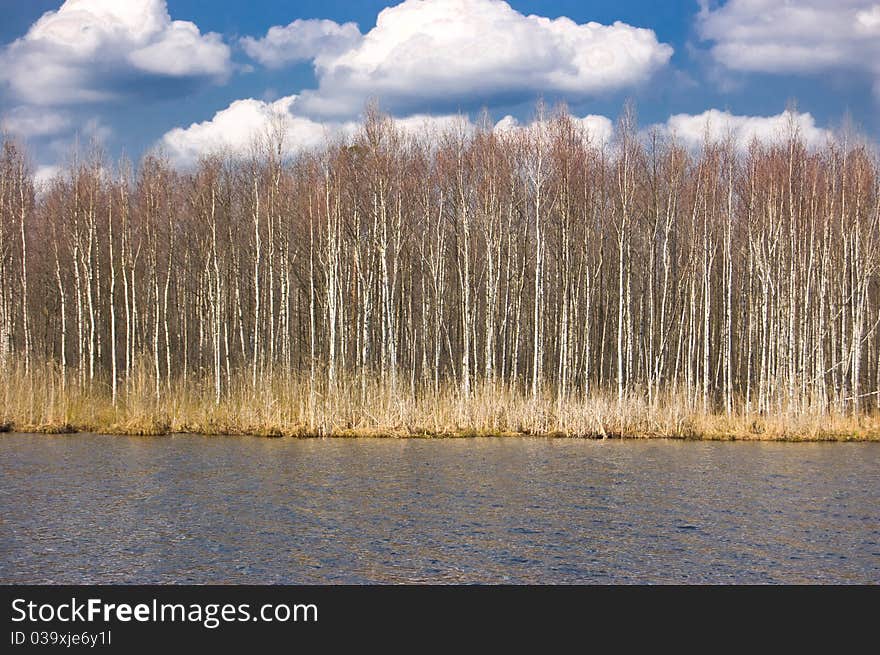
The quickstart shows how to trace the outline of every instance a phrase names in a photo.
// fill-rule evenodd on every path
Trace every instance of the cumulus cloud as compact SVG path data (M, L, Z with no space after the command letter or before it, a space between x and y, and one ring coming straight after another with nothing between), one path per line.
M715 61L732 70L769 73L811 73L832 70L850 70L870 74L880 86L880 5L874 0L800 0L796 2L780 2L776 0L729 0L723 5L712 10L704 0L697 18L697 27L702 39L714 42L710 51Z
M697 115L681 114L672 115L664 124L653 126L658 130L679 140L689 149L697 150L707 139L711 142L720 142L730 137L740 150L747 149L753 140L766 144L772 144L788 138L793 129L807 146L816 147L823 145L832 137L831 131L818 127L811 113L800 113L787 110L777 115L764 117L734 115L728 112L711 109Z
M460 134L470 135L474 132L475 126L466 115L436 115L417 114L402 118L394 118L394 124L396 129L405 135L421 139L437 142L445 135L451 134L455 135Z
M249 98L236 101L226 108L218 112L209 120L174 129L166 133L157 144L179 168L189 168L203 156L217 154L246 157L269 142L274 144L279 132L282 136L283 154L289 157L301 152L321 147L334 140L351 141L357 134L362 124L352 121L316 121L298 113L299 96L292 95L272 102ZM441 115L415 114L393 119L394 127L401 136L435 145L448 135L473 135L477 128L473 121L465 114ZM572 117L573 122L583 130L584 135L595 145L605 145L612 139L614 130L612 121L604 116L589 115L584 117ZM536 123L522 123L509 114L497 122L492 129L499 134L531 129Z
M289 156L324 145L335 139L351 140L359 130L360 124L352 121L316 121L298 114L296 108L298 97L293 95L270 102L250 98L236 101L226 108L216 113L211 120L193 124L186 128L176 128L168 132L157 143L174 164L182 168L189 168L203 156L214 154L226 154L236 157L247 157L255 147L262 147L266 142L274 143L280 131L284 155ZM475 128L467 116L457 115L414 115L393 120L395 128L406 137L438 141L444 134L464 132L469 135Z
M508 100L531 99L542 93L581 97L602 94L641 83L668 63L673 51L669 45L658 42L655 32L619 22L607 26L594 22L579 24L564 16L556 19L519 13L502 0L408 0L379 12L376 26L360 38L354 28L327 22L296 22L284 28L272 28L264 39L245 42L252 55L270 65L312 56L319 89L302 93L300 105L304 112L326 115L351 115L361 108L368 97L379 96L386 107L411 111L430 106L470 105L501 97Z
M609 118L599 115L588 115L583 117L572 116L571 119L575 126L579 128L591 144L601 147L610 143L614 133L614 124ZM507 115L496 123L494 130L498 133L509 133L532 128L536 122L524 125L513 116ZM542 121L542 125L546 125L546 121Z
M250 99L239 100L215 114L211 120L193 124L187 128L175 128L161 137L160 144L175 164L184 167L192 165L202 156L215 153L246 154L256 145L274 136L280 128L284 136L283 147L287 155L317 146L341 129L341 124L323 124L292 113L291 109L298 96L288 96L272 102Z
M34 172L34 181L38 188L44 188L54 179L60 174L62 170L60 166L54 165L39 165Z
M285 155L290 156L302 151L320 147L334 139L351 139L359 129L359 123L334 121L318 122L297 114L298 96L289 96L273 102L250 99L236 101L208 121L169 131L159 142L174 164L184 168L193 165L202 156L219 152L241 157L250 155L255 144L274 134L279 127L283 130ZM677 140L690 150L698 150L707 139L715 143L730 138L740 150L746 150L754 139L769 145L786 139L793 129L809 147L820 147L834 137L831 131L817 126L812 114L786 110L774 116L741 116L711 108L698 115L678 114L650 128ZM436 143L449 134L472 134L477 128L467 115L416 115L393 119L395 127L404 136ZM611 118L599 115L588 115L583 117L571 116L572 120L592 145L602 147L613 145L615 129ZM534 129L537 124L547 125L546 121L522 122L508 114L496 122L492 131L501 135Z
M290 63L325 57L336 56L354 46L362 36L356 24L351 22L342 25L330 20L298 19L286 26L277 26L271 27L264 38L243 37L240 42L246 53L253 59L270 68L279 68Z
M8 85L13 95L31 104L46 105L102 101L124 94L124 89L133 89L151 80L217 78L227 75L231 69L229 48L216 33L201 34L197 26L190 22L170 20L165 0L67 0L58 10L45 13L24 36L7 45L0 54L0 80Z

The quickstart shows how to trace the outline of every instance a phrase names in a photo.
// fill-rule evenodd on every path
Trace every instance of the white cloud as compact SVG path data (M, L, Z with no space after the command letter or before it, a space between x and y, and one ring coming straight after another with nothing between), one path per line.
M159 140L158 145L176 166L183 168L192 167L202 156L217 154L245 157L276 137L278 128L282 129L284 154L289 157L305 150L319 148L336 139L350 141L359 132L360 124L352 121L316 121L298 114L298 96L293 95L270 102L251 98L235 101L228 107L218 112L209 120L169 131ZM477 128L466 114L438 115L416 114L393 119L394 128L404 137L432 144L438 143L447 135L472 135ZM595 146L609 143L613 135L613 123L604 116L590 115L571 118ZM535 123L522 124L512 116L504 116L493 128L496 133L530 129Z
M362 36L356 24L351 22L342 25L330 20L306 20L298 19L284 27L278 26L271 27L264 38L245 37L241 39L241 44L248 55L269 68L278 68L290 63L314 59L318 57L338 55L354 46Z
M580 129L588 141L593 145L601 147L611 142L614 132L613 122L607 117L599 115L588 115L583 117L570 116L572 121L576 127ZM535 122L525 125L521 124L515 117L508 115L497 122L494 128L495 132L503 134L530 129L534 126ZM543 126L547 125L547 121L540 121Z
M823 145L832 137L831 131L817 127L814 119L810 113L800 113L787 110L777 115L764 117L760 116L740 116L715 109L711 109L696 115L682 114L672 115L665 123L653 127L679 140L691 150L699 149L708 137L710 142L720 142L730 137L738 148L742 150L747 149L753 140L766 144L772 144L787 139L792 130L796 130L798 136L807 146L816 147Z
M34 172L34 181L38 188L43 188L57 176L62 170L60 166L54 165L39 165Z
M597 145L601 145L610 142L613 136L614 130L613 122L607 117L599 115L589 115L575 120L589 137L591 142Z
M124 87L131 88L151 78L197 78L226 76L231 69L229 49L217 34L201 34L197 26L190 22L170 20L165 0L67 0L58 10L45 13L24 36L6 46L0 55L0 80L8 84L13 94L28 103L46 105L101 101L121 94Z
M174 77L212 75L221 76L228 72L229 62L229 48L222 41L219 35L211 33L202 35L194 23L182 21L173 21L154 42L131 53L129 59L134 66L149 73Z
M42 137L57 134L68 128L72 122L65 113L38 107L20 106L12 109L0 118L0 129L4 130L23 138Z
M417 114L406 117L394 119L394 127L403 134L415 138L437 142L445 135L472 134L475 127L466 115L445 115L437 116L422 114Z
M347 49L316 53L314 65L320 88L302 93L300 104L303 111L328 115L351 115L361 108L368 97L379 96L385 106L410 110L443 102L447 106L485 102L492 98L529 99L543 93L581 97L602 94L639 84L668 63L673 51L670 45L659 43L654 32L618 22L608 26L593 22L579 24L566 17L554 19L519 13L502 0L409 0L379 12L376 26ZM293 59L308 52L312 44L304 48L294 47ZM268 51L273 62L283 58L272 46ZM283 47L284 37L274 40Z
M158 143L175 165L186 169L196 163L200 157L212 154L228 154L234 157L247 157L255 146L262 147L268 138L272 143L280 127L282 131L284 155L291 156L303 151L320 147L335 139L350 140L357 134L360 124L350 121L315 121L296 113L297 96L293 95L269 102L251 98L235 101L228 107L216 113L211 120L193 124L186 128L176 128L166 133ZM394 126L404 136L437 142L445 134L462 131L469 134L475 129L467 116L455 115L443 116L414 115L394 120Z
M811 73L832 70L848 70L870 74L880 85L880 4L875 0L800 0L796 2L781 2L777 0L730 0L716 9L710 9L704 0L696 23L702 39L714 42L711 52L714 59L727 68L738 71L772 73Z
M216 153L229 153L233 155L245 155L257 144L275 134L276 127L283 128L285 154L291 154L320 145L330 136L342 129L340 124L323 124L290 113L297 96L288 96L271 103L251 98L235 101L228 107L216 113L211 120L193 124L187 128L175 128L161 137L160 144L175 164L184 167L194 164L201 156Z

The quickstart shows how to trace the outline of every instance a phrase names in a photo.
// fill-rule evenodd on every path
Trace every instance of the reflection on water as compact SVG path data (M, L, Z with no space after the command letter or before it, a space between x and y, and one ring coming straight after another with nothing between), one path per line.
M649 582L880 582L880 444L815 444L632 442L524 439L398 440L281 440L187 436L153 439L80 435L59 437L4 435L0 437L0 583L358 583L381 582L602 583Z

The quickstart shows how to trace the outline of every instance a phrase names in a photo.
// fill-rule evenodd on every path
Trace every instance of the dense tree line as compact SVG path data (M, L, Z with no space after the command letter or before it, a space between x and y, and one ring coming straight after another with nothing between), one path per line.
M158 155L149 155L135 168L123 162L113 169L97 151L75 160L55 180L36 188L23 148L6 138L0 163L0 366L58 365L66 384L105 389L115 398L137 365L148 364L157 398L181 380L210 385L218 403L234 379L256 387L280 375L307 376L316 394L344 379L419 395L452 384L466 397L478 384L508 385L528 394L553 394L559 400L604 390L622 397L640 393L651 403L667 392L682 394L691 407L714 412L867 411L880 405L880 243L880 195L877 160L866 146L839 139L818 150L805 147L794 128L771 144L706 143L698 153L689 151L667 135L639 133L629 110L620 121L612 144L593 144L562 109L526 128L498 132L487 126L430 137L397 130L392 120L370 110L357 136L288 159L281 132L266 135L248 157L206 156L192 172L178 172Z

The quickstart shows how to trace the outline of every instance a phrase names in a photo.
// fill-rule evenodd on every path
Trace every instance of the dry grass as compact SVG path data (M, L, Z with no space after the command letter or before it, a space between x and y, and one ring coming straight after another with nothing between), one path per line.
M523 435L596 438L666 438L723 440L727 439L809 441L880 440L880 415L846 416L814 412L782 414L777 416L707 414L690 408L683 397L669 394L650 404L640 395L630 395L620 404L614 395L599 392L586 397L572 396L561 403L550 392L533 399L530 394L502 385L479 385L467 399L451 387L412 393L408 387L394 390L376 380L343 379L330 388L323 382L311 393L307 378L278 374L252 388L247 374L233 378L220 404L215 404L210 380L182 382L161 390L158 398L146 367L141 367L122 388L115 407L107 383L96 381L83 387L69 380L64 385L59 371L48 364L26 374L16 365L5 373L0 390L0 431L59 433L82 431L145 436L184 433L309 437L454 437Z

